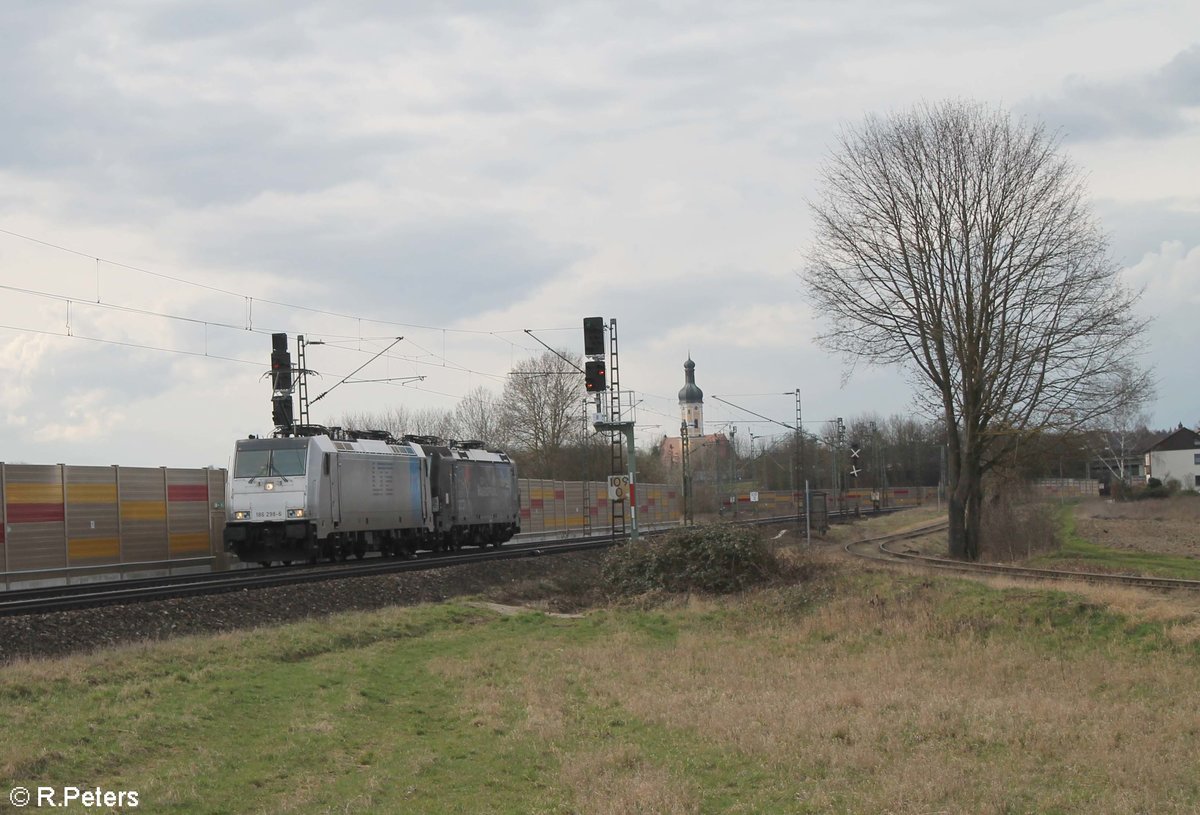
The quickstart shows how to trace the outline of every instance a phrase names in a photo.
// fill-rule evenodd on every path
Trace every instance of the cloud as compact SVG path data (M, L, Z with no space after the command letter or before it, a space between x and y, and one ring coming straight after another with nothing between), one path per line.
M1179 53L1157 71L1121 80L1098 81L1076 76L1067 79L1060 93L1054 96L1038 98L1026 104L1025 109L1041 119L1062 128L1071 141L1088 141L1122 137L1161 138L1194 128L1194 119L1189 116L1189 109L1200 106L1200 45L1193 45Z
M1146 340L1151 353L1146 361L1155 364L1158 383L1158 401L1153 407L1154 424L1160 427L1174 426L1178 422L1193 425L1200 416L1200 402L1197 398L1195 374L1195 349L1200 347L1200 323L1194 318L1200 307L1200 243L1190 247L1179 241L1170 241L1162 244L1157 251L1146 253L1141 260L1124 271L1124 278L1129 285L1144 292L1138 311L1147 318Z
M803 309L795 270L808 230L804 200L837 122L944 93L1026 98L1031 88L1096 132L1181 132L1197 93L1194 48L1151 71L1122 77L1103 53L1125 21L1153 17L1134 4L1099 7L1085 2L800 4L763 0L740 3L382 2L66 2L0 6L0 100L0 227L78 249L85 257L31 257L0 237L0 283L68 294L75 333L249 360L244 364L0 332L9 378L0 405L24 458L222 464L234 434L267 430L269 388L261 378L273 329L328 339L308 360L328 387L383 346L370 337L403 334L407 340L363 373L428 376L419 386L347 385L317 407L334 414L395 404L449 406L476 384L494 388L512 364L542 348L519 329L566 328L540 336L555 346L579 349L579 319L591 313L620 318L623 383L638 390L670 426L687 351L693 351L706 393L804 389L806 412L821 418L908 406L907 390L888 371L861 368L841 387L840 364L811 345L821 317ZM1128 174L1109 178L1101 208L1123 258L1136 260L1170 240L1200 245L1186 192L1146 184L1147 158L1133 150L1115 160ZM1131 64L1145 65L1155 47L1180 51L1178 30L1191 30L1180 3L1169 26L1160 20L1123 34ZM63 308L0 294L0 322L61 332ZM104 301L234 325L224 329L84 308L94 291ZM95 255L238 292L231 297L94 263ZM124 417L99 437L72 406ZM400 324L405 327L271 305L267 299ZM1162 174L1186 165L1159 141ZM1052 89L1066 65L1081 77ZM1096 168L1114 154L1100 142Z
M1155 252L1166 242L1176 241L1189 246L1200 245L1200 197L1189 200L1168 200L1131 203L1108 199L1097 203L1096 210L1104 227L1110 234L1113 254L1118 261L1126 265L1136 264L1146 252Z

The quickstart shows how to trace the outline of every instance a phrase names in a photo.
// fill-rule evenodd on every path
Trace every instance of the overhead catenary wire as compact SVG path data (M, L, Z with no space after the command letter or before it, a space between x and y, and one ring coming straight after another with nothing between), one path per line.
M163 273L143 267L117 261L0 227L0 234L27 241L108 265L237 298L251 302L255 301L284 308L346 319L357 320L374 324L443 332L480 335L515 334L523 333L526 329L469 329L408 323L285 302L198 282L184 277ZM576 329L565 327L535 329L541 331L563 331ZM79 301L85 298L72 298Z
M383 355L385 359L407 362L419 366L433 366L436 359L441 367L502 382L514 373L511 369L503 374L477 370L450 360L446 352L446 334L457 334L493 337L509 345L510 349L534 350L525 344L517 342L505 335L527 334L544 347L552 349L532 332L575 331L577 327L560 326L531 329L493 329L459 328L402 322L278 300L108 258L98 253L88 252L60 243L0 227L0 234L89 260L94 266L95 296L71 296L16 286L0 284L0 289L36 297L48 298L67 304L67 333L16 325L0 325L3 329L49 336L76 338L102 344L258 365L253 361L209 353L209 328L265 334L281 333L276 329L254 325L256 303L313 314L358 321L360 328L355 335L315 331L293 331L307 335L329 337L327 344L351 352L371 354L371 350L348 345L390 337L363 337L361 327L363 323L443 333L443 347L440 355L409 338L408 344L426 353L429 361L413 355ZM101 269L105 266L115 268L238 299L245 307L243 322L204 318L105 301L101 291ZM72 321L71 309L73 304L181 322L203 328L204 351L191 351L126 340L110 340L78 333L78 320ZM463 396L413 386L412 382L388 382L382 384L397 385L430 394L459 399ZM647 411L670 419L669 415L643 407Z
M71 304L93 308L162 319L205 327L205 348L208 343L207 329L211 327L234 331L267 335L279 332L276 328L253 327L249 322L245 325L200 318L109 302L95 302L66 295L18 286L0 284L0 289L20 294L64 303L67 309L66 334L12 325L6 327L13 330L69 337L77 336L72 327L71 314ZM392 338L391 336L368 337L320 332L320 336L338 338L334 340L323 340L326 345L355 353L370 354L374 352L349 344ZM444 367L501 381L505 379L504 375L475 370L452 362L414 342L409 341L413 346L425 352L433 359L441 359ZM418 365L431 365L412 355L390 356L386 358L412 362ZM172 350L159 346L144 345L154 350L165 351ZM126 347L142 347L137 343L124 341ZM218 358L211 354L205 353L199 355ZM104 341L99 338L91 337L95 341ZM196 353L180 351L189 354Z
M56 337L79 340L136 349L178 354L189 356L226 361L262 367L262 361L247 360L202 352L182 350L125 341L112 340L87 336L76 333L63 333L25 327L0 324L0 329L12 330Z

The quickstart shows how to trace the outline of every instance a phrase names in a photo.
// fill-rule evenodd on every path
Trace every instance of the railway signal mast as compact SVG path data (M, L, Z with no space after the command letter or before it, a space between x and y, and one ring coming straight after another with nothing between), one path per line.
M275 436L292 435L294 424L293 401L293 376L291 356L288 350L288 337L286 333L273 333L272 338L271 369L270 374L272 381L272 416Z
M310 345L324 345L322 340L306 341L304 335L297 335L298 366L293 366L286 333L273 333L272 338L271 369L269 373L272 383L272 415L275 437L306 435L312 435L314 429L324 432L322 427L309 425L309 405L319 401L342 384L422 380L423 376L357 380L351 378L388 351L405 338L397 336L392 342L334 385L310 400L308 396L307 376L311 373L306 364L306 348ZM299 390L300 422L296 422L294 413L293 392Z
M630 540L638 541L638 529L635 478L636 458L633 420L622 421L618 367L617 324L615 318L608 322L610 353L606 354L604 331L606 327L604 317L588 317L583 319L585 368L585 386L588 394L595 394L593 425L597 431L611 432L613 473L609 481L609 498L612 511L612 530L615 538L619 530L624 533L624 503L629 501ZM627 444L627 475L623 472L621 442L622 434ZM603 409L606 400L608 410Z

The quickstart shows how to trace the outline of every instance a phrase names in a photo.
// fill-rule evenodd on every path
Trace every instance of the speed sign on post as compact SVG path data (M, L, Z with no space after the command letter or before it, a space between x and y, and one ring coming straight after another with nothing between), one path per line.
M622 475L611 475L608 479L608 498L613 501L625 501L628 495L630 484L630 478L628 474Z

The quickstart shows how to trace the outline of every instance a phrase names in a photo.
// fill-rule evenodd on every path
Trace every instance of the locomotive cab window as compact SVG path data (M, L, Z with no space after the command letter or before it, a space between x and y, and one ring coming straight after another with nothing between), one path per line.
M252 441L238 447L234 464L234 478L257 478L273 476L291 477L304 475L306 467L307 444L295 445L295 444L267 446L270 442L256 444Z
M284 449L272 451L272 467L275 474L286 476L301 476L305 474L306 454L306 449Z
M270 469L270 450L247 450L238 452L235 459L234 478L251 478L264 476L268 474Z

